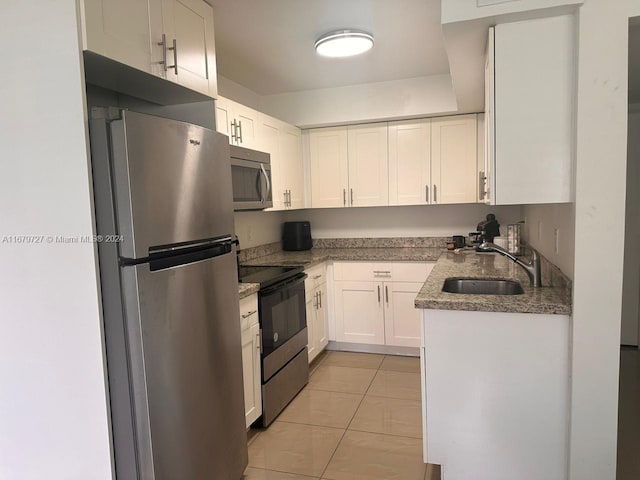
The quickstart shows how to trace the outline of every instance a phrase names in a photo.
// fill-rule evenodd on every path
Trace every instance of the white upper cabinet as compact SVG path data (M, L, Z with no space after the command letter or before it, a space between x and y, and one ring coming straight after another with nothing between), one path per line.
M305 189L304 166L302 155L301 130L294 126L281 122L281 126L279 140L279 144L283 169L283 179L287 197L287 201L286 208L293 209L305 208Z
M347 194L349 186L349 179L347 139L347 127L335 127L310 130L309 135L310 172L311 176L311 204L312 208L335 207L344 207L348 205Z
M476 175L477 167L477 123L476 114L472 115L461 115L452 117L434 118L431 122L431 142L432 182L433 186L431 194L432 204L477 203Z
M414 205L429 204L431 181L431 121L427 119L390 122L388 129L389 155L389 205Z
M258 130L257 149L270 154L272 180L273 206L272 210L297 209L304 207L305 196L304 179L304 172L301 141L301 131L296 127L269 116L261 114L258 123Z
M489 178L489 197L492 204L526 204L570 202L572 197L572 160L574 152L574 99L576 87L576 37L575 20L572 15L558 16L496 25L494 33L494 48L488 50L486 81L488 108L486 112L486 129L490 168L493 178ZM493 62L495 71L490 70Z
M157 1L143 0L84 0L82 7L83 18L84 48L145 72L163 76L165 71L159 63L162 53L162 47L151 41L153 28L161 32L162 26L162 15L160 5Z
M217 85L216 62L214 40L214 22L213 11L210 5L201 0L162 0L163 26L166 45L167 78L185 87L213 97L217 96Z
M381 206L388 205L388 150L387 123L348 126L348 136L349 206Z
M217 131L228 136L230 144L242 146L248 148L266 151L259 147L258 133L261 114L255 110L223 97L219 96L216 100L216 125Z
M217 93L217 84L213 22L213 8L202 0L83 0L82 7L83 33L83 48L142 71L161 77L208 96L215 97Z

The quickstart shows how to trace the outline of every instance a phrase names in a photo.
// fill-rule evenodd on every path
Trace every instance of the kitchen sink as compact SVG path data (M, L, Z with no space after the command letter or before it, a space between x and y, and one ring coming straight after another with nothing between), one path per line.
M498 295L517 295L525 293L520 283L514 280L496 279L466 278L461 278L455 277L453 278L447 278L444 282L442 290L443 292L463 294Z

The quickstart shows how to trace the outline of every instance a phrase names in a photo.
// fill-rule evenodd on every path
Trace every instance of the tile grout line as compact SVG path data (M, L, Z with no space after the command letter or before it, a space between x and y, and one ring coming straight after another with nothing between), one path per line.
M320 480L324 479L324 476L330 464L346 434L353 420L357 414L360 407L365 397L379 370L379 366L376 370L376 374L372 378L357 407L354 413L346 427L331 456L327 464L320 475ZM384 361L385 355L380 365L381 366Z

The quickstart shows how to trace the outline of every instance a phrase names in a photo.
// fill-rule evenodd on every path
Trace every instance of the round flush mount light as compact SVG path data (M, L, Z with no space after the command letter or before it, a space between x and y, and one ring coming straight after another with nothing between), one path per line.
M315 48L318 54L327 57L346 57L360 54L365 52L372 48L374 41L373 35L363 31L348 29L330 32L323 35L315 42Z

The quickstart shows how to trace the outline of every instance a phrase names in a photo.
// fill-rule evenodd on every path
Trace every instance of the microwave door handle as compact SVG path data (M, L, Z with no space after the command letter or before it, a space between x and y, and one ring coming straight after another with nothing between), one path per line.
M271 192L271 186L269 178L265 168L264 169L264 164L260 164L260 167L266 183L266 187L267 191L265 196L264 196L262 200L263 202L267 199L268 199Z

